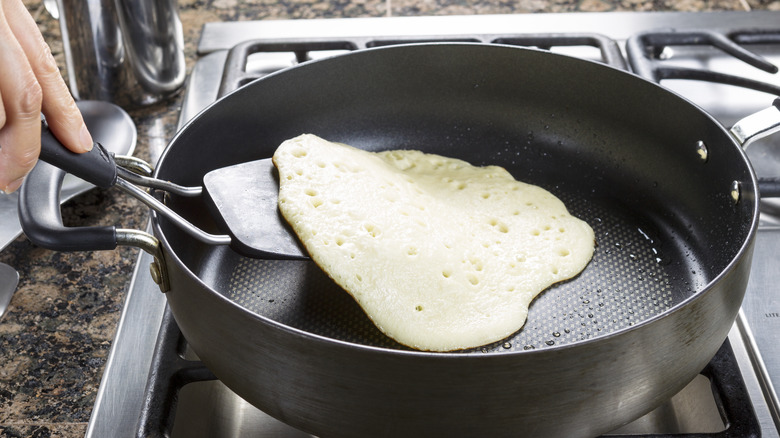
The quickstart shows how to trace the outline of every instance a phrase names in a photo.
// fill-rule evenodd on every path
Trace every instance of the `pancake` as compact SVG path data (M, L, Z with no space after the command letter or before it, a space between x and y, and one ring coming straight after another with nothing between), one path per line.
M315 263L352 296L381 331L400 343L419 350L448 351L477 347L501 340L518 331L524 325L532 299L552 284L577 276L589 262L594 252L594 232L587 223L571 215L560 200L542 188L515 180L509 172L498 166L477 167L461 160L410 150L396 150L373 153L306 134L282 143L272 158L280 174L279 207Z

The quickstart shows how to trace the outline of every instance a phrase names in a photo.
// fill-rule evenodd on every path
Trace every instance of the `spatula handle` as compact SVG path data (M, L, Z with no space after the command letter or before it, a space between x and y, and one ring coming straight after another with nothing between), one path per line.
M101 188L107 188L113 186L117 178L117 168L112 155L99 143L95 143L92 150L81 154L70 151L52 134L45 122L43 122L41 132L41 148L40 159Z

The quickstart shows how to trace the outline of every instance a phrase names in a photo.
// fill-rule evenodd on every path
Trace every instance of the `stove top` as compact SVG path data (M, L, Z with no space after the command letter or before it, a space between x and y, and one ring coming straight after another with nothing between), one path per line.
M180 127L229 89L270 72L304 61L356 49L400 42L457 40L533 45L626 68L626 41L640 33L673 28L676 34L702 30L740 39L742 44L774 65L780 64L780 12L719 12L715 13L613 13L419 17L210 23L204 27L198 49L199 57L190 77L180 117ZM273 419L240 399L210 374L191 353L179 354L180 334L165 306L165 299L146 271L152 257L141 253L86 436L166 436L283 436L308 436ZM695 433L704 436L780 436L780 406L777 395L780 379L780 344L776 339L780 322L780 300L774 292L780 255L780 202L764 200L751 277L742 310L720 353L690 385L663 406L610 435L649 434L656 437ZM723 75L735 75L780 89L780 77L751 66L711 45L699 45L696 39L661 45L652 62L657 71L706 69ZM665 72L653 78L703 107L726 126L745 116L770 105L771 94L710 82L693 82ZM780 141L779 135L753 143L747 151L760 178L780 178ZM240 45L255 45L253 51L229 50ZM734 36L734 31L745 31L754 37ZM559 39L554 44L540 39L552 36ZM225 68L232 64L247 65L246 69ZM163 151L151 151L154 162ZM739 420L746 405L747 420ZM644 71L632 63L634 71Z

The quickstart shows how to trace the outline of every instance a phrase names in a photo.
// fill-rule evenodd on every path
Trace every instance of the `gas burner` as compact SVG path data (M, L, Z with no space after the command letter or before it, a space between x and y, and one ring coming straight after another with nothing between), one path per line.
M780 96L780 86L739 76L706 69L690 68L675 66L667 66L665 62L673 57L673 48L681 46L709 46L720 49L725 53L767 73L778 73L778 67L764 58L742 47L747 45L770 44L780 44L780 29L774 30L762 29L758 30L739 30L726 33L704 30L684 31L666 30L642 32L628 39L626 43L626 51L632 70L641 76L657 82L668 79L682 79L713 82L747 88Z

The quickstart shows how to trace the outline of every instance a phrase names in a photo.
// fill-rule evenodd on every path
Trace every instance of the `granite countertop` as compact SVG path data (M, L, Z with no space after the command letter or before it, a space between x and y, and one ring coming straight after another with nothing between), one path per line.
M84 436L137 255L137 249L123 248L113 251L61 253L34 247L23 235L0 252L0 261L18 269L21 278L18 289L0 326L0 437L69 437ZM780 10L780 0L519 0L515 2L495 0L342 0L327 2L311 0L179 0L178 5L184 31L188 69L195 63L197 42L203 23L215 21L463 14L485 14L612 11L684 11L761 9ZM139 229L145 226L148 216L146 209L116 190L92 190L68 202L62 209L66 225L111 225ZM151 148L162 149L175 132L181 95L160 104L128 111L136 122L139 135L135 155L148 160ZM47 13L40 1L24 0L61 65L63 58L58 23Z

